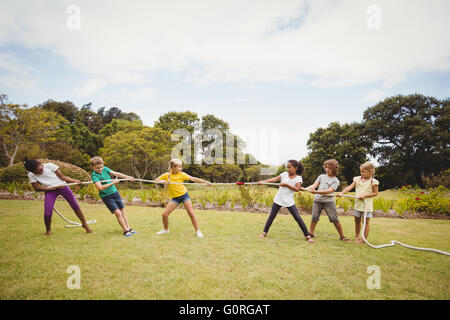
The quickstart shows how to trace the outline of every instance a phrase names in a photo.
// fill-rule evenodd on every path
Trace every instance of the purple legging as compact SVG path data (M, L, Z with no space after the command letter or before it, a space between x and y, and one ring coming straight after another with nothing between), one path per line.
M52 191L45 191L44 214L44 220L49 221L51 220L56 199L61 194L66 200L74 211L80 210L80 208L71 190L68 186L64 186L66 187L56 190Z

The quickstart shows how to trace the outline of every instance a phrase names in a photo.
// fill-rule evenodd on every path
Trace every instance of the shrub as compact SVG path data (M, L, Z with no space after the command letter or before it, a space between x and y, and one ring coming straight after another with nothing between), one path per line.
M388 213L389 210L393 208L394 202L393 200L379 197L378 197L373 200L373 209L376 210L380 210L384 212L384 213Z
M305 210L310 211L311 211L313 206L314 196L308 192L302 192L300 193L295 193L295 197L294 197L296 205Z
M422 176L422 179L424 183L427 188L436 188L440 186L442 186L446 188L450 188L450 168L439 173L438 175Z

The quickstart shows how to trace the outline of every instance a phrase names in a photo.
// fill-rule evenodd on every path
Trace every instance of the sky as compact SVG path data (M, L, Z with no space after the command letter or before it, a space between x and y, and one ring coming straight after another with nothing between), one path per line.
M194 111L200 116L212 114L228 122L234 133L248 133L248 150L264 163L277 165L290 159L300 159L308 154L306 144L310 133L335 121L342 123L362 120L364 110L387 97L417 93L442 99L450 97L450 0L370 1L363 0L201 1L102 1L50 0L30 1L1 0L0 5L0 93L8 94L9 102L34 106L49 99L74 102L78 107L91 102L94 109L116 107L139 114L146 125L153 125L160 115L170 111Z

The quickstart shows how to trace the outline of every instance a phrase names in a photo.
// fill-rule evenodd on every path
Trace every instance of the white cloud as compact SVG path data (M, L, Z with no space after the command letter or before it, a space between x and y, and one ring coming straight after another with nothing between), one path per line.
M369 104L373 104L379 102L385 98L387 97L387 95L384 91L380 90L372 90L368 92L368 94L361 100Z
M107 85L107 83L104 79L98 78L92 78L87 80L84 84L78 86L74 89L74 93L79 97L86 98L91 96L99 90Z
M425 1L421 0L380 0L376 3L381 9L381 30L369 30L366 25L367 16L366 9L374 1L334 0L284 0L281 5L279 1L143 1L86 1L76 1L81 10L81 30L68 30L66 23L68 16L66 9L74 1L3 1L0 5L0 45L6 46L12 44L33 48L49 49L62 56L76 69L95 79L101 78L108 83L144 83L158 71L182 72L188 81L199 83L222 82L265 82L310 83L317 86L346 86L375 82L380 82L389 87L406 79L410 73L450 70L450 39L444 35L450 28L450 2L446 0ZM87 94L99 84L94 82L83 85L76 89L80 94Z

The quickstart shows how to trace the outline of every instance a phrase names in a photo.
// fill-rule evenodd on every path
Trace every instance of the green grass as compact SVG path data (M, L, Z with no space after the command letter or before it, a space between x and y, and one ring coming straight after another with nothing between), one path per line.
M53 236L44 237L43 202L0 200L0 221L4 231L0 235L1 250L0 299L450 299L450 257L433 253L416 251L398 247L374 250L367 246L340 242L333 227L324 215L317 227L318 237L313 246L302 239L299 229L291 216L278 215L266 240L257 238L267 218L265 214L210 211L196 211L205 239L196 238L186 211L176 210L170 217L170 235L160 236L154 234L161 229L161 208L126 207L131 225L141 233L130 238L124 238L115 219L103 205L80 204L88 219L96 219L97 223L92 226L94 233L87 235L82 228L67 229L64 222L57 215L53 216ZM450 221L436 220L410 220L374 218L369 239L375 244L386 243L393 239L414 245L450 251ZM377 264L381 270L381 290L369 290L366 286L367 277L366 268ZM69 275L66 271L69 265L78 265L81 269L81 290L69 290L65 284ZM346 234L353 238L354 225L351 217L340 217ZM58 201L55 206L70 219L77 221L66 202ZM308 226L311 216L303 216Z

